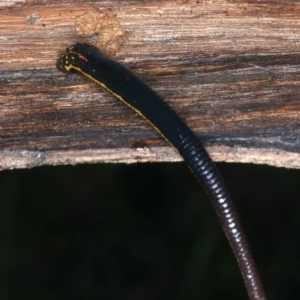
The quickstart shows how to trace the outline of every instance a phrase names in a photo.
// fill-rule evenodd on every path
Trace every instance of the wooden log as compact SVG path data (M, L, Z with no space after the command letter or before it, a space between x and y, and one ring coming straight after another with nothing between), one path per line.
M123 31L129 34L114 58L134 71L170 104L203 141L212 157L216 161L261 163L292 168L300 168L300 101L300 49L300 3L292 1L170 1L73 1L63 0L58 4L54 1L2 1L0 8L0 129L0 169L27 168L40 165L74 164L88 162L179 161L180 157L145 121L95 84L77 74L65 75L56 70L56 61L67 46L80 40L77 34L75 25L78 17L95 9L112 9Z

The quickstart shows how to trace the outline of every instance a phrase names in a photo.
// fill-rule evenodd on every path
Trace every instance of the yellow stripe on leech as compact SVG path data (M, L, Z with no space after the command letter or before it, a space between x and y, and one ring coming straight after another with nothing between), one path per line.
M89 74L84 72L79 68L74 66L71 63L67 68L68 72L72 68L81 73L98 84L104 88L120 100L137 112L139 114L144 117L141 112L137 110L137 109L133 107L125 101L122 97L111 90L103 83L98 80Z
M79 72L85 76L92 80L104 88L113 95L124 103L145 119L145 120L151 124L151 126L165 139L178 153L178 149L175 147L173 145L155 125L150 121L137 109L124 100L121 96L117 94L110 89L103 83L98 80L91 75L82 71L79 67L75 67L75 66L71 64L67 66L65 66L65 67L67 71L71 71L69 70L73 69Z

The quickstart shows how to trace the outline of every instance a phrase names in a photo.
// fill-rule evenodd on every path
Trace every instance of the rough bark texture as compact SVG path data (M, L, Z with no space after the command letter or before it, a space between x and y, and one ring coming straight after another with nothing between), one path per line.
M132 69L171 105L204 142L215 161L266 163L271 165L300 168L300 50L300 3L289 1L128 1L54 1L0 1L0 129L0 165L1 169L30 167L48 164L72 164L90 162L176 161L181 159L146 122L95 84L77 74L65 75L56 70L56 61L66 47L80 39L76 34L75 24L77 17L96 8L112 9L127 37L121 48L117 51L115 59Z

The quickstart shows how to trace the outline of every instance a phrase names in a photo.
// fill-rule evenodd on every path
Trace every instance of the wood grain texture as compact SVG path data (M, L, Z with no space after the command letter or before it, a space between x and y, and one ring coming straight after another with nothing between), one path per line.
M171 105L203 141L215 161L266 163L272 165L299 168L300 164L300 17L300 3L291 1L146 1L92 1L63 1L0 1L0 129L0 165L2 169L31 167L39 165L73 164L87 162L178 161L179 157L146 122L95 84L77 74L67 76L55 70L56 60L69 45L80 40L76 35L75 22L77 17L96 8L111 8L116 15L123 30L128 33L128 37L114 58L133 70Z

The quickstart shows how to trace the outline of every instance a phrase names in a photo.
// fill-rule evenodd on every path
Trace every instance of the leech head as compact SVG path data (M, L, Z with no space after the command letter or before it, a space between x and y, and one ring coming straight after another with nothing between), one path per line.
M57 60L56 67L60 72L67 74L69 70L66 65L65 63L66 59L65 58L66 54L65 53L62 57Z
M79 63L79 64L83 61L87 62L87 58L82 54L78 52L74 51L74 46L70 46L72 47L67 48L66 51L57 62L57 64L56 66L58 70L64 73L66 73L74 71L73 68L75 62Z

